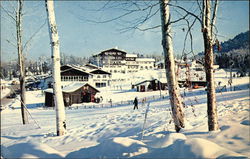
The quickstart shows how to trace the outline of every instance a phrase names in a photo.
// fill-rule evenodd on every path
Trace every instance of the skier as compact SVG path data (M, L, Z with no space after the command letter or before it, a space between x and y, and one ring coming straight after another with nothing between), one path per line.
M133 103L134 105L134 111L137 107L138 110L138 100L136 96Z

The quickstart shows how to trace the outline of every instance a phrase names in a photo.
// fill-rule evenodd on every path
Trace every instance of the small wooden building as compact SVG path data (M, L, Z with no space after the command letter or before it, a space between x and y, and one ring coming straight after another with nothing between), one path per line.
M152 91L161 90L166 90L167 88L167 82L165 81L161 81L157 79L154 79L150 80L145 80L134 85L133 84L134 89L136 86L137 91L140 92Z
M70 106L73 104L81 103L86 102L94 102L96 93L99 92L97 89L90 85L86 83L74 83L63 87L62 90L63 94L63 98L65 106ZM55 107L54 106L53 89L48 89L44 91L45 93L45 106L51 107Z

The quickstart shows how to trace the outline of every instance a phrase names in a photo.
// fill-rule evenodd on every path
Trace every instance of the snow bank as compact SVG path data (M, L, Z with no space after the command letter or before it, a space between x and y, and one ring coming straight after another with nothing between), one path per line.
M132 139L128 137L115 137L115 138L107 140L103 142L96 146L88 148L84 148L78 151L70 153L65 157L67 158L116 158L133 157L148 152L148 149L144 143L140 141Z
M179 158L231 158L235 158L240 157L244 158L245 157L241 155L226 149L212 142L205 139L199 138L188 138L183 134L173 133L171 133L167 135L158 140L155 144L151 144L156 148L152 148L147 154L143 154L136 157L149 158L172 158L170 157Z
M105 141L96 146L81 149L77 151L69 153L65 158L122 158L126 157L145 158L172 158L170 157L179 158L236 158L240 157L241 158L245 158L243 156L220 146L215 143L205 139L199 138L187 138L184 134L178 133L171 133L155 141L155 143L146 144L140 141L126 137L117 137Z
M49 146L48 145L30 141L26 142L23 142L17 143L11 146L7 147L5 147L1 145L2 152L1 153L2 156L8 158L63 158L65 155L57 151Z

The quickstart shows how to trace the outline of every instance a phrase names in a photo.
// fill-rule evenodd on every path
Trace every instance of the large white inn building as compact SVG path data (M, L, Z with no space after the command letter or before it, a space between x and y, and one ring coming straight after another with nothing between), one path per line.
M125 51L117 49L118 48L110 48L112 49L105 50L91 57L91 63L98 66L98 67L102 67L102 69L111 73L126 73L137 72L141 70L147 70L154 69L155 67L155 59L151 58L142 58L137 56L137 54L130 54L125 52Z

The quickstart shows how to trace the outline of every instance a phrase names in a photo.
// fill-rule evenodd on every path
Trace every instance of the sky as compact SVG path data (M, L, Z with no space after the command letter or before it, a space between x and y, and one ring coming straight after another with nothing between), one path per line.
M55 1L55 11L60 43L60 52L68 55L72 55L80 57L89 57L94 54L98 53L102 50L117 47L130 53L151 54L162 55L161 37L161 28L144 32L136 30L131 30L122 34L121 29L127 27L128 22L142 16L146 16L145 12L138 12L120 19L106 23L96 23L90 22L90 20L101 21L114 18L121 14L123 9L130 9L127 4L124 8L117 5L116 0L106 6L107 2L103 1ZM50 44L48 32L47 18L44 1L25 1L24 5L23 34L23 43L25 44L34 33L42 26L38 33L32 39L25 51L25 56L29 59L34 60L41 56L47 57L51 56ZM219 41L224 41L229 39L242 32L249 30L249 1L220 1L218 10L217 27ZM9 61L17 58L17 53L16 48L6 41L8 40L15 44L15 26L9 17L1 9L1 61ZM183 22L172 25L173 43L175 54L182 54L184 44L184 40L185 31L183 31ZM195 55L203 50L202 35L200 31L200 27L197 22L192 29L193 35L193 46ZM146 28L151 26L160 25L160 14L158 13L139 27ZM197 7L195 1L181 1L183 6L192 10ZM0 3L7 9L11 10L11 4L15 3L4 1ZM177 20L178 16L176 11L171 8L172 18ZM152 9L153 12L159 9L159 4ZM106 8L100 10L104 5ZM187 43L187 52L189 47ZM154 0L152 3L158 2Z

